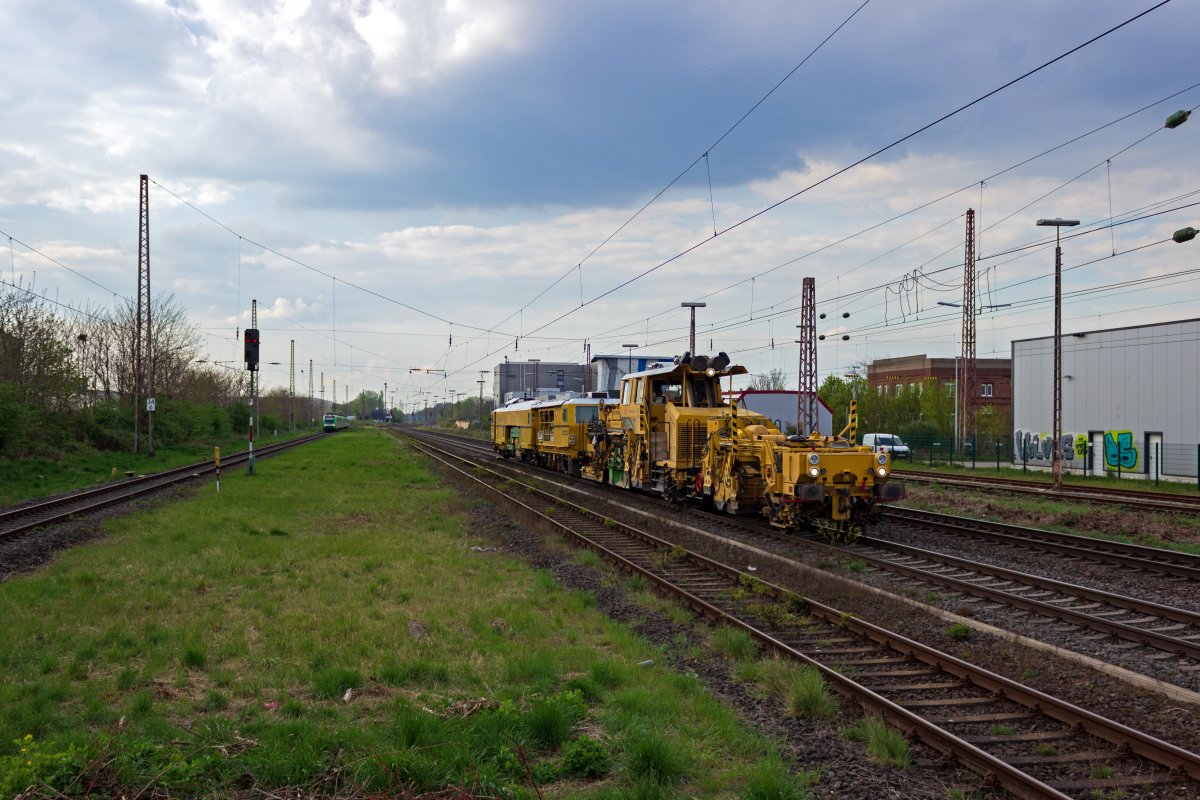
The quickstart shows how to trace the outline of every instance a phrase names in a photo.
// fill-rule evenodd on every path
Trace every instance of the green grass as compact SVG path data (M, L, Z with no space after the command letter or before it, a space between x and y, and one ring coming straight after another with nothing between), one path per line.
M0 507L30 499L96 485L115 480L125 480L127 470L140 475L213 459L215 447L220 447L223 457L247 450L247 439L245 431L212 441L169 447L157 447L153 459L143 452L135 455L128 451L102 451L88 450L66 453L55 459L0 459ZM310 431L279 432L278 439L268 434L259 444L269 444L314 432ZM132 448L132 431L128 440ZM230 472L224 471L223 480Z
M884 765L898 767L910 767L912 762L907 743L902 733L889 725L878 717L866 716L858 723L844 731L844 736L850 740L864 743L870 756Z
M64 552L40 570L0 583L5 622L0 632L0 788L37 783L46 793L80 794L77 778L97 781L98 794L216 796L303 786L314 792L378 794L469 787L509 796L533 796L530 780L539 780L548 796L739 796L748 766L769 760L778 747L746 728L693 677L670 672L657 648L597 612L593 595L561 588L549 571L536 571L501 553L471 551L479 541L461 512L462 497L443 487L415 452L375 430L351 431L259 463L257 475L226 474L220 496L207 483L189 500L108 521L103 539ZM337 775L338 788L321 782Z

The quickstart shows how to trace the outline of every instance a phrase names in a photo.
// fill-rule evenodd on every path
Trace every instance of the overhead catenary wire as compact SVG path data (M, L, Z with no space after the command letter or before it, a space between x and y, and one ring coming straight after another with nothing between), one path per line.
M982 188L987 182L1010 172L1147 111L1199 87L1200 83L1194 83L1160 99L1142 106L1119 117L997 171L983 178L901 212L879 222L837 239L808 252L786 260L770 268L699 296L699 300L706 300L809 258L813 257L866 234L944 201L979 184L982 204ZM856 267L839 273L838 277L842 277L872 262L868 261ZM617 331L620 327L592 335L593 339ZM660 311L656 316L669 314L675 311L673 306ZM988 231L996 226L999 222L987 225ZM981 229L977 232L980 239L985 231ZM1146 136L1134 143L1139 143L1150 137ZM1128 146L1120 152L1128 151Z
M530 333L536 333L567 318L582 308L590 305L675 262L728 233L741 227L913 138L950 119L968 109L1028 78L1168 4L1172 0L1162 0L1154 5L1033 68L880 148L728 226L712 237L701 240L595 296L582 305L564 312L534 329Z
M766 93L745 112L697 157L582 258L578 263L580 267L594 256L658 200L687 174L703 159L707 164L711 152L717 147L836 35L871 1L864 1ZM527 308L550 291L569 275L572 270L567 270L548 286L514 312L500 322L494 327L499 327ZM714 238L716 234L715 205L713 211ZM709 178L711 201L711 172ZM585 305L581 299L581 308Z

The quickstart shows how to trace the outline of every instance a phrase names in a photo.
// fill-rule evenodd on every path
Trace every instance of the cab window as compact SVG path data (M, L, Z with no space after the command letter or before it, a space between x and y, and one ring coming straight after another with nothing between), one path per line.
M642 380L636 381L635 402L640 405L644 403L645 399L644 393L646 381Z
M599 416L599 410L597 406L575 406L575 421L578 423L588 423L598 420Z
M704 377L693 377L689 379L689 387L691 395L691 402L694 407L714 407L717 405L712 382L708 379Z
M627 405L632 403L633 385L633 381L626 381L622 383L622 391L621 402Z

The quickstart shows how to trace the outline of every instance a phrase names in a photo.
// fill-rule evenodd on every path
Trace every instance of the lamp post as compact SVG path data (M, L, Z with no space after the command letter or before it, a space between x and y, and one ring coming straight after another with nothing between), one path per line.
M690 308L690 324L689 347L689 351L693 356L696 354L695 337L695 318L696 308L701 308L706 307L706 303L702 302L682 302L679 307Z
M636 343L630 344L622 344L621 347L627 348L629 352L628 357L626 374L632 373L632 349L636 349L640 346Z
M1061 228L1079 225L1079 220L1056 219L1037 219L1037 226L1047 226L1056 228L1054 319L1053 394L1053 431L1054 439L1052 457L1053 488L1060 491L1062 484L1062 369L1061 346L1061 259L1062 254L1060 242Z

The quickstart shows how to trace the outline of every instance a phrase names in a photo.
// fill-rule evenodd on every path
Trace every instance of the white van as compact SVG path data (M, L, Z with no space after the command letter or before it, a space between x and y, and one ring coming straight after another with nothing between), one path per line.
M863 436L863 445L871 447L876 451L890 453L893 459L911 459L911 451L908 445L904 443L900 437L889 433L868 433Z

